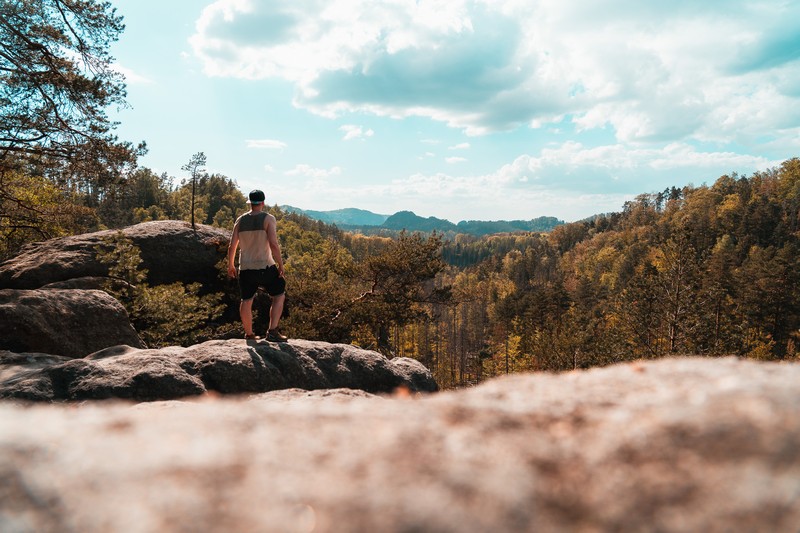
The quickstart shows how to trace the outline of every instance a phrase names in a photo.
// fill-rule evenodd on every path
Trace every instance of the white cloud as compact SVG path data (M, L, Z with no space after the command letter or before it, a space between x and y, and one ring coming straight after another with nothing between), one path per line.
M538 155L521 155L485 178L491 187L511 190L521 187L535 187L553 190L570 189L584 191L591 194L614 193L633 195L640 193L661 190L667 187L693 182L697 185L704 182L714 182L719 176L733 171L745 173L769 168L778 164L763 157L739 154L732 152L703 152L686 143L674 143L658 148L631 148L622 144L588 147L576 142L566 142L559 146L543 148Z
M470 147L470 143L466 142L451 146L447 149L452 150L462 150L469 149Z
M639 168L667 169L686 168L710 168L722 166L733 168L760 168L770 163L762 157L743 155L731 152L700 152L688 144L673 143L660 148L646 148L632 149L620 144L591 147L586 147L576 142L567 142L557 148L544 148L539 158L529 158L529 168L536 169L552 166L578 168L634 169Z
M448 164L455 164L468 161L466 160L468 159L461 157L446 157L445 160Z
M298 164L292 169L284 173L288 176L298 176L319 179L341 174L342 170L340 167L336 166L329 168L331 169L316 168L306 164Z
M371 129L364 130L362 126L352 125L343 125L338 129L345 133L343 140L347 141L355 139L362 139L374 136L374 131Z
M586 131L610 126L619 142L679 142L691 140L749 144L780 130L796 127L800 117L800 93L797 89L796 37L800 30L800 6L795 2L756 4L743 0L703 3L681 0L667 4L620 0L593 5L580 0L543 0L534 4L521 0L442 0L373 2L369 0L218 0L204 9L190 42L207 75L256 79L279 77L296 86L295 104L329 118L353 111L392 117L425 116L475 135L527 125L539 127L567 118Z
M264 149L281 150L287 147L287 144L281 141L269 139L262 139L258 140L246 140L246 144L247 148Z

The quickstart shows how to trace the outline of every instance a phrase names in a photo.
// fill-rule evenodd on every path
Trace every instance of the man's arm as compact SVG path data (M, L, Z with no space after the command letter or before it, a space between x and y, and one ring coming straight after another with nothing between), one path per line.
M237 271L235 265L235 255L239 242L239 226L238 220L234 227L229 245L227 257L228 263L228 276L233 278L237 276Z
M273 259L275 260L279 273L280 277L283 277L284 273L284 267L281 255L281 251L277 236L277 223L275 217L270 214L267 217L265 222L267 227L268 245L271 250Z

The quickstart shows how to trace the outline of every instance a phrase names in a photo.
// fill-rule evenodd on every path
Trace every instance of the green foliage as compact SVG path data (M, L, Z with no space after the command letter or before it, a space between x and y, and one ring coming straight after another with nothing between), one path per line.
M3 241L0 245L0 257L11 255L26 242L97 229L100 221L113 213L103 213L100 201L115 202L123 173L130 171L139 155L145 152L144 143L135 148L129 143L119 141L113 132L117 124L109 120L105 110L110 106L125 107L125 78L114 70L109 48L124 29L121 18L109 2L52 0L0 1L0 188Z
M15 171L26 175L46 178L64 194L76 210L83 208L97 209L102 199L114 199L122 174L135 166L136 158L147 150L143 142L136 148L130 142L120 142L112 132L118 124L109 120L105 110L110 106L126 107L124 77L114 70L109 48L125 27L109 2L50 0L0 1L0 175ZM98 212L93 216L103 218L103 214Z
M110 133L115 124L108 120L104 110L111 105L125 105L124 77L112 68L113 59L107 50L124 29L122 20L108 2L49 0L15 0L0 3L0 142L0 164L11 154L26 156L44 156L69 160L76 156L76 148L85 149L92 145L116 145L116 140Z
M69 196L51 182L41 177L35 177L19 171L0 171L0 261L11 256L25 244L80 232L84 228L96 224L94 211L71 202Z
M173 179L165 174L157 175L145 168L140 168L128 174L113 185L98 206L97 210L104 224L110 227L122 227L153 220L183 220L191 223L192 215L192 180L182 182L173 189ZM196 222L225 228L231 228L237 215L246 208L245 198L238 188L236 182L225 176L218 174L199 174L194 185L194 214Z
M236 182L222 175L216 174L208 175L202 174L197 178L195 186L195 218L199 223L227 228L231 228L239 213L246 209L245 197L239 190ZM175 210L172 214L172 218L191 222L192 188L192 181L184 182L171 195L171 202Z
M388 337L390 326L401 327L413 320L429 316L426 305L449 300L449 290L445 287L436 287L432 282L445 266L441 258L441 238L435 234L426 238L419 234L401 233L399 237L388 242L387 247L380 253L366 258L355 271L355 279L362 290L358 297L352 301L351 309L355 324L369 326L374 333L375 349L386 352L393 352Z
M132 310L135 299L141 291L147 276L147 270L139 268L142 261L138 247L122 231L118 231L102 239L103 245L96 247L96 258L103 264L108 266L109 271L108 275L112 281L107 285L110 290L121 285L123 289L118 289L116 294L127 309L133 318Z
M300 230L290 222L284 222L283 227L279 230L289 243L284 249L287 260L286 275L289 282L288 294L291 313L289 318L285 323L286 328L298 337L324 339L334 342L350 342L353 322L349 314L343 311L354 297L354 287L350 281L355 264L351 256L346 250L333 240L320 237L317 233ZM303 237L297 240L289 240L286 230L293 231L302 231Z
M151 287L144 285L134 299L132 311L133 322L145 342L152 347L176 344L187 346L211 338L216 334L210 323L222 313L224 307L219 303L220 297L216 294L200 295L201 284L197 283L187 284L175 283Z
M528 221L521 220L505 221L462 221L457 224L457 231L466 234L481 236L509 232L549 232L565 222L552 217L543 217Z
M113 199L109 199L101 204L101 208L106 224L112 226L125 226L147 221L169 219L174 212L173 202L171 196L171 180L165 173L160 176L145 168L139 168L128 175L120 185L118 193Z
M441 240L438 236L402 235L394 240L378 238L373 243L375 253L359 260L335 238L341 234L334 231L328 238L315 230L315 223L273 210L279 218L279 234L286 263L286 275L289 282L288 292L291 312L285 326L296 335L308 338L319 338L334 342L352 342L389 352L393 351L387 335L391 327L399 327L426 314L425 304L447 298L446 291L433 287L433 281L444 265L440 258ZM349 243L363 244L363 239L344 239Z
M507 234L490 235L482 238L464 234L457 235L451 240L443 242L442 258L447 264L463 268L472 266L491 258L502 257L514 250L524 253L528 248L538 246L543 239L542 235L535 233Z
M108 267L110 280L106 290L116 297L125 307L135 328L147 345L151 347L159 347L171 344L189 345L212 334L207 329L213 320L221 315L223 307L220 303L221 296L217 294L200 295L201 285L197 283L186 285L179 283L151 287L146 282L147 270L140 268L141 259L139 250L130 238L119 231L103 239L103 245L97 246L97 259Z

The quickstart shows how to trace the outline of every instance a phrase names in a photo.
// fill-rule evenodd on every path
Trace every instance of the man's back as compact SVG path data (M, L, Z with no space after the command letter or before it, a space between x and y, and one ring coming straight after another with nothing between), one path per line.
M239 270L257 270L266 268L275 264L268 242L268 237L266 229L266 221L268 214L264 212L255 212L251 211L241 216L237 221L240 244Z

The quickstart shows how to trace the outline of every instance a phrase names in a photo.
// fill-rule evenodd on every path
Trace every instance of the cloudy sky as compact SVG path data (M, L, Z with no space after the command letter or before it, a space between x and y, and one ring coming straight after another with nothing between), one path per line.
M568 221L620 209L629 198L673 186L711 184L723 173L751 174L800 155L800 1L674 0L666 3L637 0L303 0L111 0L128 27L111 50L127 79L129 108L116 115L121 139L147 142L150 150L141 165L185 179L181 166L197 151L207 154L207 170L234 178L245 193L255 187L266 191L268 202L322 210L357 207L388 215L401 210L458 221L556 217Z

